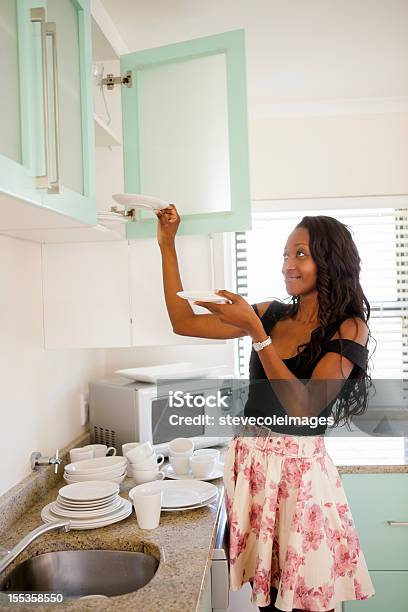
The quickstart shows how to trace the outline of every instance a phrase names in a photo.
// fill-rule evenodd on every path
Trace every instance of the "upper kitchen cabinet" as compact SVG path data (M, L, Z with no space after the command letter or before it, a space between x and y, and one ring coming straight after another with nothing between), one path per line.
M0 52L6 72L1 104L2 116L2 140L0 144L0 231L27 228L74 226L75 222L96 224L94 172L94 130L92 100L92 66L90 12L89 0L0 0Z
M250 201L247 106L244 31L239 30L132 53L121 56L121 76L130 78L128 84L122 87L125 190L129 193L143 193L176 203L183 220L179 234L203 234L216 232L241 231L250 229ZM155 235L157 220L149 211L137 211L137 222L129 222L127 229L127 239L151 237Z

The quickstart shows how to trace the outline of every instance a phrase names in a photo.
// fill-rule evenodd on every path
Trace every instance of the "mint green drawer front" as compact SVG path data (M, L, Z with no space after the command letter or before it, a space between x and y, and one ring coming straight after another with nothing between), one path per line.
M408 521L408 474L343 474L342 479L363 551L370 570L408 570L408 526L390 526L387 521ZM408 611L408 600L404 611Z
M408 572L396 571L391 572L383 571L375 571L370 573L376 592L374 596L366 600L362 601L345 602L343 605L343 612L407 612L408 608Z

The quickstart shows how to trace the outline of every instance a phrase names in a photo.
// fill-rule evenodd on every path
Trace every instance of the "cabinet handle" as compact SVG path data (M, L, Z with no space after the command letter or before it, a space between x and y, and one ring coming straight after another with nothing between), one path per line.
M390 520L386 522L390 525L388 526L408 526L408 521L390 521Z
M57 48L56 39L57 34L56 31L56 22L46 22L46 35L51 37L52 43L53 67L53 92L54 114L55 147L56 176L56 180L51 182L47 192L57 194L61 193L61 175L60 152L60 135L59 112L59 101L58 78Z
M36 184L38 188L50 188L50 162L49 139L49 123L48 84L47 67L46 44L46 32L45 9L41 7L39 8L32 8L30 14L32 23L40 23L41 49L42 78L43 104L44 138L45 166L45 174L36 176Z

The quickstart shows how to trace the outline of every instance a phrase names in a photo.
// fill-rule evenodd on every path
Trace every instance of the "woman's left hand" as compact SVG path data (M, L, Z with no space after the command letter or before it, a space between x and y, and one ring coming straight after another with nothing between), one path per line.
M218 317L221 322L233 325L247 332L248 335L252 335L254 331L258 329L261 324L259 318L251 306L243 297L226 290L221 290L214 292L227 299L232 303L223 304L201 301L194 301L194 303L205 308Z

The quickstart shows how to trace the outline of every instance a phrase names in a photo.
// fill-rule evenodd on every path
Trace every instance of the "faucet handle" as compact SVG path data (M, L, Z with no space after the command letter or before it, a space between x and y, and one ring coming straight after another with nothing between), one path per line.
M59 449L57 449L55 454L54 465L55 466L54 469L55 474L59 473L58 472L58 468L61 463L61 459L59 457Z
M54 457L43 457L40 452L33 452L31 455L31 466L33 470L41 466L54 465L54 470L56 474L58 471L58 466L62 463L62 459L59 456L59 450L57 449Z

